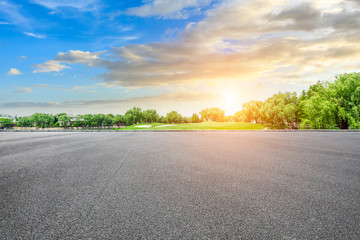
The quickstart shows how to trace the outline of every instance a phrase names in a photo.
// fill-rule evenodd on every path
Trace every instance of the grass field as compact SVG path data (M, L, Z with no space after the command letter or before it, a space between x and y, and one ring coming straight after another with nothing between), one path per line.
M128 126L117 130L261 130L268 126L267 125L239 122L203 122L201 123L197 123L175 124L169 124L151 123L153 124L144 123Z

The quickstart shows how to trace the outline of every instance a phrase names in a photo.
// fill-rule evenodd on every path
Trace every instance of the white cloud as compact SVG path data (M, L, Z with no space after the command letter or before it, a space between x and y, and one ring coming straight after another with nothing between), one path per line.
M296 76L298 84L311 81L315 78L322 77L326 74L330 77L347 69L357 69L360 56L360 5L356 9L351 1L344 2L332 0L331 5L335 9L342 7L342 11L330 11L327 5L314 4L308 1L262 0L251 1L237 0L222 1L214 8L206 12L206 17L197 23L190 23L178 36L174 41L170 41L142 44L129 44L118 48L114 48L106 58L101 58L101 52L94 52L71 51L67 53L59 53L54 60L67 63L80 63L95 67L106 68L107 72L97 78L105 81L109 86L120 85L130 87L157 86L192 83L198 81L252 81L260 79L274 83L285 81L289 82L289 76ZM350 9L346 4L352 4ZM295 82L293 77L291 83Z
M54 59L55 61L69 63L71 64L76 63L81 63L92 66L96 60L100 58L98 57L106 51L94 52L92 53L88 51L84 52L85 51L75 50L70 50L69 53L67 53L59 52L55 58Z
M0 9L1 17L5 19L7 21L0 22L3 24L11 24L23 27L24 28L30 27L29 26L29 24L30 20L23 16L20 12L20 6L13 4L12 4L8 1L2 1L0 0Z
M33 71L33 73L48 72L58 72L62 70L71 67L64 65L61 64L57 61L54 60L50 60L42 64L38 64L31 66L36 68L37 69Z
M192 91L178 91L176 92L171 92L158 95L124 98L119 99L101 100L67 100L63 102L59 103L51 104L54 108L57 104L58 107L71 107L75 106L82 107L105 106L120 106L124 105L130 107L136 105L147 103L160 103L158 102L176 103L183 102L181 103L201 102L205 102L211 100L216 100L220 98L218 94L205 93ZM4 103L0 106L7 108L32 107L48 107L49 102L7 102L9 103ZM20 90L16 92L20 93L27 92L32 92L32 88L20 87L15 87Z
M36 34L29 32L24 32L25 35L37 38L41 39L45 39L47 37L44 35Z
M14 87L18 90L14 91L17 93L29 93L33 91L31 88L25 87Z
M76 92L74 91L83 92L87 92L91 93L96 92L97 85L89 86L76 86L68 88L68 87L63 86L59 85L55 85L45 84L39 83L41 84L30 85L32 86L28 86L14 87L18 90L15 92L19 93L23 93L26 92L26 93L30 92L34 92L32 91L37 88L48 90L52 90L68 92Z
M18 69L14 68L10 68L9 73L8 71L8 75L18 75L22 74Z
M68 7L69 8L74 8L79 10L80 11L96 11L98 7L98 1L96 0L60 0L62 1L56 0L33 0L32 2L43 6L47 8L55 10L55 9Z
M150 17L157 16L165 18L183 19L187 18L189 13L186 9L191 8L203 6L209 4L212 0L152 0L151 2L138 7L129 8L124 12L128 15L143 17Z

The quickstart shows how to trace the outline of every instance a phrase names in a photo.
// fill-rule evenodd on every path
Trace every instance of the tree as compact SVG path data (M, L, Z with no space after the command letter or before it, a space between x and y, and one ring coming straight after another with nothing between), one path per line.
M300 105L302 114L300 128L304 129L309 127L312 129L327 129L336 128L337 124L336 125L335 113L336 109L331 99L326 98L326 96L319 93L315 93L308 99L302 101Z
M17 117L16 120L18 121L18 125L21 127L29 127L33 126L33 124L32 120L30 116L25 116L23 117Z
M291 93L287 92L283 93L279 92L278 94L274 94L272 97L268 98L261 108L260 113L260 119L277 127L283 127L293 123L298 123L298 98L296 92Z
M201 120L198 115L199 114L194 113L191 118L191 122L193 123L197 123L201 122Z
M92 117L92 126L104 126L105 124L105 115L103 114L93 114Z
M161 116L158 118L158 122L161 123L166 123L166 118L167 117Z
M65 114L61 114L63 115L57 116L58 120L57 122L59 123L59 126L67 126L69 125L71 121L71 117L70 117Z
M242 110L237 112L236 112L233 117L233 120L237 122L244 122L246 121L245 114L244 110Z
M5 128L13 126L14 124L13 120L9 118L5 117L0 117L0 128Z
M351 128L356 129L360 129L360 73L352 73L348 74L344 74L336 76L335 82L329 84L329 89L331 97L334 103L336 109L335 116L336 122L338 127L344 129Z
M258 123L262 122L262 108L264 104L264 102L260 101L250 101L252 102L247 102L242 105L243 109L241 113L242 117L242 120L246 122L253 122Z
M142 120L143 122L143 114L141 110L141 108L137 107L133 107L133 108L129 110L125 113L125 117L126 125L130 125L140 123Z
M210 117L210 111L207 107L206 109L201 110L199 114L201 115L201 120L204 121L209 121Z
M103 121L103 125L106 126L111 126L113 121L114 115L112 114L108 114L104 116Z
M225 113L224 111L218 108L211 108L209 109L207 108L200 111L201 119L201 120L206 121L210 121L223 122L226 120Z
M173 112L168 113L165 118L166 118L166 122L169 123L181 123L183 118L180 114L175 111L171 111Z
M144 122L150 123L157 122L157 121L159 117L159 115L156 110L150 109L143 111L143 116Z
M36 113L30 116L30 121L32 122L32 126L43 127L47 127L54 124L55 120L55 117L49 114L43 113Z
M319 82L311 86L307 92L304 92L300 99L300 110L301 128L337 128L346 129L351 128L356 129L360 129L360 73L352 73L348 74L337 75L334 82Z
M113 119L112 120L112 124L117 125L121 125L125 123L126 123L125 117L122 115L115 115Z
M79 115L76 120L76 126L86 127L90 127L91 126L94 124L92 114L85 114L83 115Z
M222 110L218 108L212 108L208 109L210 110L210 120L213 121L218 122L222 122L226 121L225 112Z

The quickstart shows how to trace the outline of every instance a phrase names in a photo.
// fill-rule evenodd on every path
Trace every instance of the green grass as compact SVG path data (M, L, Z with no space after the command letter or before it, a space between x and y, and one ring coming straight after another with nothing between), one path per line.
M263 130L267 125L262 124L258 124L239 122L203 122L201 123L197 123L175 124L171 124L151 123L153 124L144 123L128 126L117 130ZM172 126L158 127L163 125L174 125ZM143 126L148 126L151 125L151 127L140 127Z

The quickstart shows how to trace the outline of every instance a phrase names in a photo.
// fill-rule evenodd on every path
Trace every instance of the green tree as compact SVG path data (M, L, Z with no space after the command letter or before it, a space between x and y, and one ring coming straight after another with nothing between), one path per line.
M207 108L200 111L201 119L203 121L211 121L222 122L226 121L226 119L225 112L222 110L218 108Z
M30 116L30 121L31 121L33 126L42 127L47 127L54 124L55 120L55 117L49 114L43 113L36 113Z
M33 122L30 116L25 116L21 117L17 117L16 119L18 122L18 126L23 127L29 127L33 126Z
M175 111L170 111L172 112L167 113L166 117L164 118L166 118L166 122L169 123L181 123L183 119L183 118L179 113Z
M243 104L242 107L243 108L241 113L242 117L242 120L246 122L253 122L258 123L262 122L263 119L262 114L262 110L264 103L265 102L259 101L251 101Z
M106 114L104 117L103 121L103 125L106 126L111 126L113 121L113 118L116 117L112 114Z
M199 116L197 115L199 114L194 113L191 118L191 122L193 123L197 123L201 122L201 120Z
M61 114L60 116L55 116L57 117L57 121L59 124L59 126L69 126L69 125L71 122L71 117L70 117L65 114Z
M13 120L9 118L5 117L0 117L0 128L5 128L13 126L14 124Z
M237 112L236 112L233 117L234 121L239 122L244 122L246 121L245 114L244 110L242 110Z
M159 115L156 110L150 109L143 111L143 118L144 122L151 123L157 122L159 117Z
M133 107L133 108L129 110L125 113L125 117L126 125L130 125L139 123L143 121L143 114L141 110L141 108L137 107Z
M199 114L200 114L202 122L203 121L209 121L210 119L210 111L207 107L206 109L202 109Z
M337 75L334 82L319 82L311 86L307 92L304 92L300 99L299 107L300 106L299 114L301 121L300 128L337 128L346 129L351 128L356 129L360 129L360 73L351 73L347 74Z
M218 122L222 122L226 121L226 119L225 112L219 108L211 108L209 109L210 113L210 120L213 121Z
M83 114L85 115L80 115L78 116L76 122L78 123L75 125L85 127L90 127L94 125L94 121L93 120L92 114Z
M329 84L329 89L331 97L335 103L336 109L335 119L338 127L344 129L351 128L356 129L360 129L360 73L352 73L348 74L344 74L336 76L335 82Z
M166 117L162 116L159 116L158 121L160 123L166 123Z
M113 119L112 120L112 124L117 125L124 125L122 124L126 123L126 121L124 115L115 115Z
M314 93L309 99L302 101L300 105L302 114L300 128L304 129L309 127L312 129L327 129L336 128L337 124L336 125L335 113L336 109L331 99L330 99L325 96L318 93Z
M288 92L283 93L279 92L278 94L274 94L272 97L268 98L262 106L260 112L260 119L277 127L281 127L288 126L289 124L298 123L298 98L295 92L292 93Z

